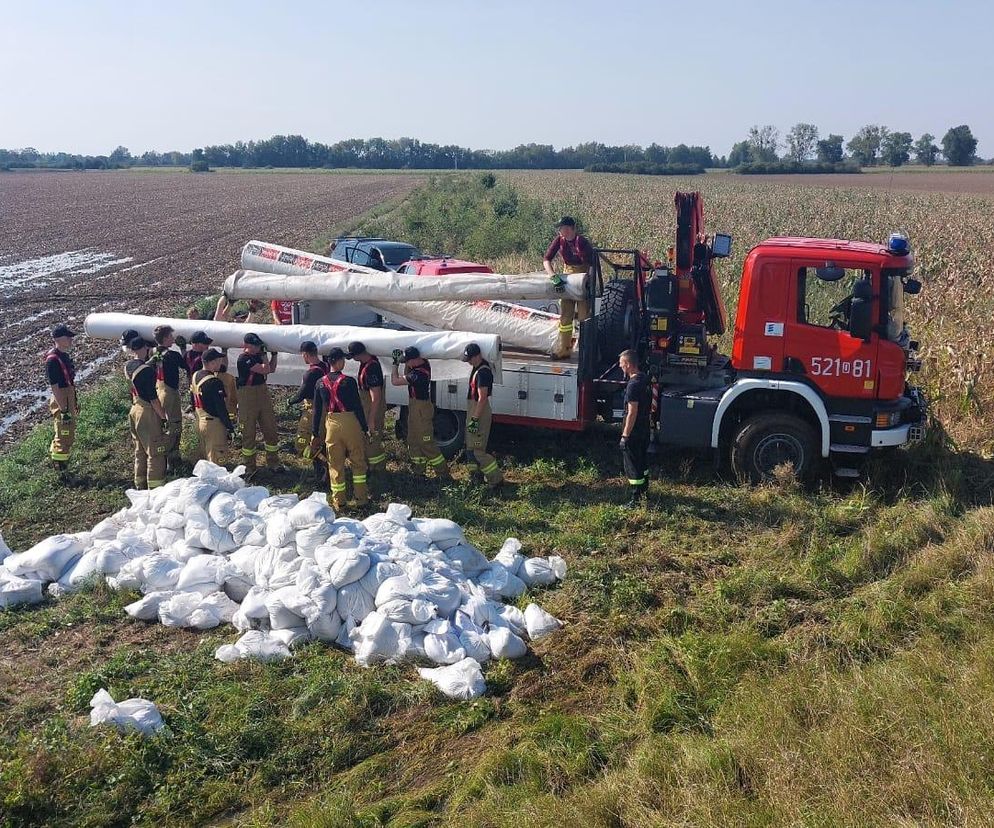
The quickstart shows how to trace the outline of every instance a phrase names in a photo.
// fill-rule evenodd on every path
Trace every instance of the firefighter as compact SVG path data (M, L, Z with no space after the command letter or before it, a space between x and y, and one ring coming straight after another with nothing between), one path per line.
M450 474L445 458L436 445L433 435L434 405L431 399L431 369L428 360L422 358L417 347L409 346L402 352L398 350L393 351L392 386L408 386L409 398L407 425L407 442L411 461L422 473L427 474L428 468L433 468L438 478L449 478ZM399 364L405 362L405 375L400 377Z
M345 464L347 459L351 467L356 504L361 507L368 504L366 445L368 427L361 403L356 380L344 373L345 352L336 346L328 355L329 371L316 386L313 402L311 453L316 454L320 449L322 419L325 427L325 445L333 504L336 509L343 509L347 498L346 491Z
M471 364L468 399L466 436L465 440L466 454L471 464L475 464L484 477L489 487L496 490L503 484L503 476L496 459L487 452L492 416L490 401L494 379L490 364L483 358L480 347L475 343L469 343L464 350L462 360Z
M320 357L315 342L305 341L300 344L300 353L307 367L304 373L300 387L295 396L288 401L288 405L302 404L302 410L298 423L296 445L298 454L305 459L310 459L318 483L322 485L327 482L326 454L324 450L325 434L323 419L319 424L319 434L320 440L318 450L312 454L310 449L313 415L313 401L317 384L328 372L328 366Z
M52 397L49 404L50 412L53 418L54 434L50 446L50 457L54 466L60 475L66 472L75 434L76 423L79 407L75 385L75 366L69 354L75 334L63 323L52 329L53 346L45 355L46 375Z
M277 369L277 353L267 355L266 348L262 340L257 334L250 332L243 337L244 349L237 359L238 421L241 428L242 442L241 455L249 475L254 473L257 466L256 435L260 429L263 436L268 468L273 471L281 470L278 464L278 435L275 413L266 378Z
M203 355L214 341L204 331L200 330L194 332L189 341L189 350L187 350L187 340L182 337L176 337L176 344L180 347L186 366L186 370L191 377L203 367Z
M348 351L349 358L359 362L358 383L363 408L369 428L368 466L371 471L380 471L384 469L387 460L383 444L386 404L383 372L378 358L368 352L363 342L356 341L349 344Z
M223 465L229 444L234 434L235 426L228 413L224 400L225 392L223 384L218 376L223 356L220 351L212 348L203 353L201 368L196 371L191 378L190 388L197 421L201 452L206 459L215 464Z
M134 445L134 485L136 489L153 489L162 485L165 481L168 419L156 393L156 367L149 360L150 350L154 344L139 336L131 340L130 347L132 357L125 366L125 375L130 383L133 403L129 415L130 430Z
M637 351L629 349L619 355L619 366L627 380L623 401L624 415L620 444L624 470L628 480L631 496L628 507L635 508L645 501L648 488L647 467L647 453L650 436L651 391L647 377L639 368Z
M543 267L552 279L558 292L565 291L565 284L562 276L555 273L552 263L557 254L562 257L564 274L587 273L593 264L594 254L592 245L584 236L577 233L575 220L569 216L563 216L557 226L557 235L548 248L543 259ZM585 300L575 300L563 297L560 301L559 341L553 355L558 358L568 358L572 352L572 342L575 325L578 332L580 323L590 316L589 302Z
M174 329L168 325L159 325L153 331L153 338L157 346L150 360L155 364L157 381L156 388L158 397L169 423L167 437L167 450L166 455L167 471L175 468L177 462L180 458L179 448L182 431L182 411L179 391L180 371L187 371L186 361L179 351L172 348L175 343Z

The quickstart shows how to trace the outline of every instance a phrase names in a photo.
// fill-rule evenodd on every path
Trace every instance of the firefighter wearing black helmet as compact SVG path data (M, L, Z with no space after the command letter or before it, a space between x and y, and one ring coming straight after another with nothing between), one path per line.
M280 470L278 459L278 433L275 413L266 378L277 369L277 353L267 354L265 345L258 335L250 332L244 335L244 349L237 359L238 419L242 434L241 456L249 474L256 470L257 461L256 436L258 431L262 430L268 467L275 472Z
M407 443L411 462L426 475L430 467L439 478L449 478L450 474L445 458L434 441L433 430L435 408L431 398L431 368L428 360L422 358L417 347L410 346L402 352L398 350L394 351L391 383L395 386L407 386L409 394L407 426ZM399 369L401 362L405 363L405 373L401 377Z
M475 464L491 488L497 488L503 483L503 476L496 459L487 452L492 416L490 401L494 379L490 364L483 358L480 347L475 343L469 343L463 353L462 360L469 363L471 367L469 386L465 445L467 458L471 464Z
M386 455L382 442L385 425L385 413L386 407L383 372L378 358L369 353L363 342L356 341L350 343L348 347L349 358L358 361L359 367L357 378L362 405L369 427L368 465L371 471L379 471L385 467Z

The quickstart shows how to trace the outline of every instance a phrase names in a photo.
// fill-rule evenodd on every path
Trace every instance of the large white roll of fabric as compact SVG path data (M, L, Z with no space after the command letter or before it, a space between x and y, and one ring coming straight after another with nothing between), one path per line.
M353 326L248 324L202 320L179 319L118 313L92 313L85 318L84 327L86 334L94 338L118 341L125 330L132 329L150 340L155 326L167 325L189 340L194 332L203 329L214 341L214 345L221 348L241 348L246 332L257 333L270 351L298 354L301 341L310 340L316 343L321 353L325 354L333 347L347 348L349 341L362 341L369 352L379 357L390 357L393 351L414 345L425 359L459 360L466 346L471 343L478 344L483 355L499 371L501 338L493 334L458 331L398 331L389 329Z
M224 290L229 297L243 299L282 300L324 300L328 301L381 302L436 301L442 300L463 301L495 300L505 302L565 298L580 300L585 299L586 274L572 274L564 277L564 293L557 293L548 273L534 273L515 276L485 273L463 273L444 276L415 276L390 272L372 272L339 271L325 275L314 273L280 273L242 269L225 279ZM299 270L298 265L290 265L287 270Z

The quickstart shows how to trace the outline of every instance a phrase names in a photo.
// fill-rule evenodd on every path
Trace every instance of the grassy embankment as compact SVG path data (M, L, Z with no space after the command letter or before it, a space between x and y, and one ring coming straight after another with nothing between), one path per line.
M868 485L841 494L826 486L743 489L714 478L707 461L668 457L651 489L650 509L627 514L611 430L564 438L503 428L495 434L495 450L508 468L509 493L491 504L464 483L425 487L394 462L385 489L421 514L452 516L488 553L512 533L534 554L563 553L572 568L566 582L538 599L568 625L521 661L488 666L489 695L473 703L447 703L404 668L359 669L342 653L311 644L283 665L223 665L211 659L216 644L233 639L230 628L200 635L130 622L120 609L129 598L100 589L38 608L0 614L0 724L8 737L0 748L0 824L96 825L183 824L220 820L249 825L611 825L980 824L994 819L994 606L992 465L976 455L953 452L939 436L874 471ZM65 494L45 468L46 428L0 459L0 510L3 532L17 549L57 529L80 530L121 505L128 474L123 387L115 381L85 394L76 482ZM117 696L142 695L159 703L170 730L150 741L87 728L88 698L102 685ZM293 473L265 483L289 491L299 482Z

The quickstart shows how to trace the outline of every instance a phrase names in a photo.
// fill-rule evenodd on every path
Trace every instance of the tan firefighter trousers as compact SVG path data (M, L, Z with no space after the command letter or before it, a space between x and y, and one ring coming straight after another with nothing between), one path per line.
M360 398L370 433L369 442L367 452L369 469L375 471L382 470L385 466L386 456L383 446L383 436L385 425L385 405L381 404L374 422L370 415L372 404L369 390L360 390Z
M559 299L560 306L559 337L557 348L554 355L559 358L568 358L572 352L572 344L575 327L577 335L580 323L589 318L590 314L589 302L585 300L575 300L567 298ZM567 274L587 273L589 267L582 265L577 266L565 265L562 271Z
M67 395L68 412L71 419L64 420L62 411L55 399L50 400L49 409L53 417L54 431L53 438L50 445L50 456L53 461L62 462L68 461L74 441L76 428L76 420L78 413L78 405L75 387L70 386L66 389Z
M154 489L165 483L166 447L167 437L162 427L161 421L149 402L139 399L134 401L129 413L130 432L134 443L134 484L136 489Z
M172 388L164 382L159 381L156 385L157 396L166 416L168 423L168 430L166 434L166 454L168 459L173 459L179 457L179 448L182 429L182 414L180 396L178 390Z
M267 465L274 466L278 463L278 434L275 413L268 386L264 384L250 386L241 386L238 395L238 418L242 434L241 458L248 471L255 470L257 463L256 439L258 430L262 432L267 460Z
M492 414L489 400L484 406L478 419L478 429L477 433L466 432L465 443L467 458L478 467L489 485L494 486L504 480L496 458L487 453L487 449L492 422Z
M429 467L433 469L438 477L450 477L449 470L444 457L438 448L433 437L434 404L429 400L409 399L407 426L407 441L411 462L422 472L427 473Z
M330 488L335 508L340 510L347 500L347 484L345 472L346 461L351 465L354 494L359 507L369 502L367 479L366 441L357 417L351 412L335 412L327 415L325 419L326 441L326 450L329 472Z

